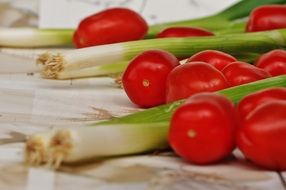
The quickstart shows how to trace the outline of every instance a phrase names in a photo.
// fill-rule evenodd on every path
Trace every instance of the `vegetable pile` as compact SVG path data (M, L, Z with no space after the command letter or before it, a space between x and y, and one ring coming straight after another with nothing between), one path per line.
M247 159L258 165L271 170L286 170L286 151L282 148L285 143L286 133L286 56L286 13L285 6L286 0L267 0L255 1L243 0L217 14L208 17L186 21L148 26L142 17L133 11L123 8L108 9L90 16L82 20L74 34L74 43L79 49L54 54L46 53L40 56L37 61L43 67L42 77L53 79L64 79L90 77L122 73L122 85L129 99L137 106L148 109L126 116L96 123L87 127L68 129L57 129L46 133L31 135L26 142L26 159L29 164L47 164L57 168L62 162L67 163L81 162L90 159L142 153L170 147L182 158L194 164L211 164L222 161L230 155L235 148L239 148Z
M286 157L285 152L280 148L284 146L286 131L286 88L268 88L265 90L258 91L245 96L238 104L238 113L232 102L224 96L212 93L199 93L187 99L185 103L178 108L173 115L171 121L171 126L169 132L169 142L174 151L183 158L195 164L208 164L220 161L224 159L230 155L236 145L243 153L247 158L256 164L268 169L282 171L286 169Z

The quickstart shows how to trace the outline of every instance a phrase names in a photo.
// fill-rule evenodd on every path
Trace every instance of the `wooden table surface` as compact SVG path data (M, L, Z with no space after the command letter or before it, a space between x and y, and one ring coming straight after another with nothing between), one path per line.
M232 157L222 163L209 166L197 166L186 163L170 152L163 152L146 155L140 155L116 158L75 165L64 165L56 172L43 167L34 168L27 166L23 163L23 147L26 135L56 127L79 126L99 120L128 114L139 110L131 104L122 89L117 88L112 78L102 78L58 81L41 79L34 64L34 56L44 50L25 50L3 49L0 52L0 184L0 190L16 190L20 189L33 190L39 189L44 190L71 190L76 189L121 190L144 190L172 190L193 189L200 190L213 189L228 190L232 189L255 190L285 190L286 173L266 171L251 164L244 159L240 152L236 151Z

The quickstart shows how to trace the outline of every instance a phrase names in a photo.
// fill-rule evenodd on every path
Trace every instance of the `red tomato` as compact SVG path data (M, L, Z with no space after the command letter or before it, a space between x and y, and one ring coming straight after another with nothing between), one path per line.
M171 119L171 124L168 137L170 145L177 154L186 160L196 164L208 164L219 161L231 154L232 151L235 145L236 117L235 119L236 112L233 103L225 97L214 93L200 93L190 97L186 102L176 110Z
M168 75L173 68L179 65L179 62L175 56L168 52L160 50L151 50L144 52L136 57L131 61L123 75L122 80L124 89L131 101L141 107L151 107L165 103L166 91L166 80Z
M262 103L267 102L274 100L286 100L286 88L282 88L275 87L277 88L269 88L252 93L246 96L239 102L238 107L239 113L242 118L244 118L253 110Z
M167 28L160 32L157 36L157 38L161 38L178 37L189 37L206 36L211 36L215 35L211 32L201 28L187 27L169 27L171 28Z
M92 46L106 44L121 42L127 41L138 40L143 38L147 32L148 26L145 20L137 13L129 9L125 8L110 8L90 16L81 21L74 35L73 41L75 45L79 48Z
M167 102L171 102L189 97L189 96L199 92L210 92L220 90L229 87L229 85L226 79L221 72L212 66L206 63L202 62L192 62L191 64L189 63L181 65L172 70L169 75L167 81L167 94L166 98Z
M226 53L220 51L214 50L204 50L206 51L202 51L195 54L186 61L189 62L200 61L208 63L216 68L221 71L222 69L231 63L236 61L238 60L234 57Z
M256 67L250 64L243 62L234 62L230 64L223 69L222 72L230 84L231 86L235 86L243 84L252 82L270 77L271 75L266 71L262 69Z
M258 60L255 63L256 66L265 70L271 74L272 76L276 76L286 74L286 51L284 50L276 49L278 50L273 50L260 56Z
M284 5L265 5L257 8L253 10L249 17L249 22L248 20L246 31L251 32L263 31L268 30L278 29L282 28L286 28L286 6Z
M268 169L277 170L286 170L286 139L285 141L286 133L286 101L278 100L273 100L264 103L259 106L248 115L245 120L243 120L241 128L239 128L237 140L237 144L239 148L244 154L247 158L255 163Z

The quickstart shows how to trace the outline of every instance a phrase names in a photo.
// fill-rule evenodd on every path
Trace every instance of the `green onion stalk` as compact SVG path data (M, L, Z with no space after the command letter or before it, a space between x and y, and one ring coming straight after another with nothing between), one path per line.
M234 34L228 34L220 36L216 36L192 38L171 38L151 39L106 45L85 48L67 51L63 53L46 53L39 56L37 63L43 65L42 70L42 75L44 78L57 79L66 79L88 77L98 75L100 75L102 70L104 70L103 74L108 74L108 69L112 70L113 73L117 68L106 66L110 64L117 63L117 67L124 68L124 64L140 53L152 49L160 49L168 51L179 57L188 57L200 51L208 49L219 50L234 55L238 53L242 54L249 53L263 53L275 49L284 48L286 45L286 29L279 30L275 30L262 32Z
M109 76L113 76L111 77L117 76L116 79L117 81L118 79L120 84L121 79L117 77L119 76L124 72L130 62L131 61L121 61L123 62L119 62L107 64L91 67L86 68L76 72L80 73L81 74L77 76L80 78L81 77L92 77ZM252 64L260 55L259 53L243 52L245 53L234 53L232 54L237 60ZM182 64L186 63L186 59L184 59L180 61L180 64Z
M213 15L201 18L160 24L153 25L149 27L148 33L146 34L146 38L153 38L163 29L168 27L177 26L186 26L201 27L212 31L218 35L228 33L234 33L243 32L245 27L245 22L237 22L237 20L241 19L248 16L253 9L259 6L269 4L285 4L286 0L242 0L237 3L231 6L220 12ZM0 46L11 47L24 48L47 47L73 47L72 38L75 29L47 29L25 28L0 28Z
M108 157L136 154L167 148L168 144L167 136L171 117L174 112L185 100L182 100L145 110L126 116L112 119L108 121L99 122L85 127L58 129L52 130L45 133L31 135L28 138L25 149L27 162L32 165L41 164L48 164L49 166L57 168L63 163L73 163L82 162L93 159L100 159ZM281 76L273 77L250 83L214 92L225 96L235 103L239 102L243 97L256 91L272 87L286 87L286 74Z
M73 30L67 29L47 29L25 28L0 28L0 46L7 47L21 48L48 47L73 47L72 37L73 33Z

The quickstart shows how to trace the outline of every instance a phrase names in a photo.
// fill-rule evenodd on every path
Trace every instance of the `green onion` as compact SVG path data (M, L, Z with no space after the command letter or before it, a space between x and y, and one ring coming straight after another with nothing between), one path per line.
M60 29L58 30L46 29L20 28L1 28L0 31L0 46L11 47L25 48L42 47L66 46L72 46L72 40L71 36L73 35L73 30L66 30Z
M128 61L141 52L152 49L162 49L170 52L179 57L187 57L202 50L213 49L223 51L231 54L240 53L260 53L275 49L286 47L286 29L277 30L262 32L238 34L197 38L173 38L153 39L128 42L106 45L92 47L72 50L62 53L46 53L40 56L37 62L43 65L42 76L45 78L62 79L66 79L90 76L90 71L86 75L87 68L92 68L96 69L96 66L116 63L120 63ZM95 74L100 75L100 71L97 70ZM83 74L79 73L84 70ZM106 69L103 73L106 74Z
M114 63L96 66L77 70L73 70L69 72L66 72L62 74L62 78L77 78L88 77L107 76L117 75L124 72L129 63L129 61L124 61L122 62ZM237 58L239 61L243 61L248 63L252 63L259 57L259 53L250 53L244 52L246 53L234 53L233 56ZM181 63L182 64L186 62L186 60L182 60ZM65 75L63 74L69 74L67 75L63 76Z
M36 134L29 137L26 146L26 159L29 164L47 163L51 166L56 167L60 166L61 162L68 163L80 162L92 159L131 154L136 154L168 147L167 136L170 118L178 106L182 104L184 100L145 110L123 117L97 123L89 126L70 129L60 129L46 133L49 135ZM248 94L259 90L271 87L286 87L286 75L282 75L234 87L218 91L217 93L224 95L236 103L243 97ZM39 144L33 142L49 142L44 144L40 149L35 148ZM37 141L34 141L35 137L38 137ZM45 155L44 159L41 155Z
M156 149L163 149L167 147L167 130L168 122L159 122L157 123L149 123L135 124L113 125L100 125L96 127L87 127L68 129L59 129L51 139L48 149L49 150L47 160L47 165L58 167L61 162L71 163L76 162L90 160L90 159L107 157L132 154L137 153L141 153Z

